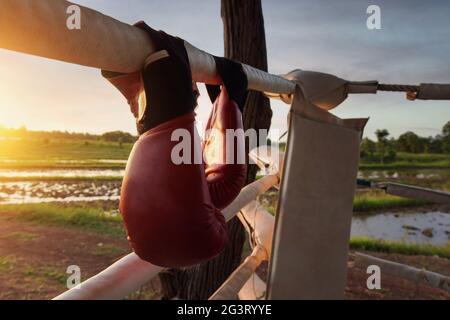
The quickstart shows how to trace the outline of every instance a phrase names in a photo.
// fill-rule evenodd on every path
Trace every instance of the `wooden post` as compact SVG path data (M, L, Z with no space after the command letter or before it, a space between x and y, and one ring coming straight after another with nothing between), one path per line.
M205 263L189 269L181 270L171 270L165 273L160 277L163 284L165 298L172 298L176 295L180 299L208 299L239 265L241 261L242 249L245 239L245 231L239 220L235 218L228 223L229 244L220 256ZM233 59L267 72L267 57L263 14L261 0L222 0L221 11L224 27L225 57ZM269 100L260 92L251 92L248 97L244 117L244 129L269 129L271 123L272 113ZM256 166L250 166L248 172L247 183L252 182L255 178L257 170Z

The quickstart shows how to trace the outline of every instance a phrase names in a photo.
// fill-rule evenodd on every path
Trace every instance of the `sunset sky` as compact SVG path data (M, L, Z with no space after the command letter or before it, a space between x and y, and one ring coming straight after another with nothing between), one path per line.
M450 83L450 2L446 0L351 1L263 0L269 64L269 71L273 73L285 73L297 68L326 72L351 80L378 80L385 83L418 84L422 82ZM135 133L134 121L123 98L111 85L101 78L98 70L15 53L0 49L0 124L10 127L25 126L30 129L43 130L62 130L97 133L114 130L122 130ZM128 23L144 20L150 25L186 39L196 46L216 55L223 55L223 34L219 0L79 0L75 2L90 7ZM372 137L376 128L386 128L395 136L409 130L425 136L438 134L446 121L450 121L450 101L407 101L403 94L385 94L353 96L333 112L341 117L371 117L365 135ZM382 30L368 30L366 26L368 4L378 4L381 8ZM283 131L286 127L286 117L289 107L275 100L272 104L274 112L273 128ZM198 112L202 121L207 117L210 105L203 94Z

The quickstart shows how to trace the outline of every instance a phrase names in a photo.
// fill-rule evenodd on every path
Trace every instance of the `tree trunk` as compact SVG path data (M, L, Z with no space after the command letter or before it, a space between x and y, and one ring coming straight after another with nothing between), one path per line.
M224 25L224 33L225 57L239 61L265 71L268 69L266 44L263 13L262 10L261 0L222 0L222 17ZM244 129L269 129L271 124L272 112L269 99L261 93L253 91L249 93L244 114ZM251 165L248 169L247 184L255 180L257 169L256 165ZM258 141L258 144L266 142L264 141Z
M216 290L240 264L245 236L245 230L238 219L234 218L228 224L229 243L223 252L215 258L202 264L184 270L170 270L160 275L164 299L170 299L176 297L182 299L208 299ZM224 28L225 57L242 62L267 72L267 56L263 14L261 0L221 0L221 12ZM269 101L263 94L256 92L250 92L247 99L244 115L244 129L270 129L272 114ZM253 164L248 169L247 184L255 180L257 169ZM258 143L265 143L265 141L258 141Z

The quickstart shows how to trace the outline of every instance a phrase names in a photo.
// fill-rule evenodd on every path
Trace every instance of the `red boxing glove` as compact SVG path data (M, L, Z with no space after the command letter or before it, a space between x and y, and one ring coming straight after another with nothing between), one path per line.
M217 98L213 106L206 128L206 132L204 146L204 157L206 168L205 172L212 201L217 208L222 209L229 205L238 195L245 183L247 172L245 162L245 144L242 120L242 115L236 103L229 98L226 88L223 86L220 94Z
M203 150L195 126L195 95L193 91L188 57L184 47L184 41L161 32L156 31L141 23L139 26L148 32L156 48L157 52L149 58L143 71L138 74L122 75L104 72L109 79L125 96L129 102L139 101L140 107L138 122L138 131L142 134L134 146L129 158L121 191L120 207L130 242L136 254L142 259L162 267L182 267L197 264L214 257L223 250L227 242L227 232L225 220L220 210L232 201L239 194L246 177L244 164L226 164L226 158L219 156L218 149L226 155L228 147L222 133L226 133L225 129L242 129L242 117L235 99L230 99L224 87L215 104L207 127L215 129L208 135ZM232 146L236 158L238 149L243 147L244 140L242 134L236 147ZM178 140L181 135L183 139L190 138L188 142Z
M120 207L128 233L130 243L139 257L156 265L167 267L179 267L193 265L209 259L221 252L227 241L227 232L224 217L218 209L212 203L205 174L205 168L203 164L174 164L172 157L172 152L179 142L170 140L175 129L183 129L193 137L196 133L194 114L190 113L167 122L143 134L135 145L129 159L122 187ZM191 160L201 157L201 151L200 142L197 138L191 145Z

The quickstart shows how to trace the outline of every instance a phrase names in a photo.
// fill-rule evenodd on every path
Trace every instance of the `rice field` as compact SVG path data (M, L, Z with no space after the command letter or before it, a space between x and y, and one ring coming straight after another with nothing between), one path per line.
M58 140L2 139L0 143L0 215L9 216L7 212L15 212L15 218L24 221L62 226L80 227L88 231L97 231L123 236L123 227L117 210L121 184L127 159L132 147L131 143L108 142L97 140ZM413 238L424 242L444 244L449 230L433 225L435 234L434 239L429 239L422 235L421 231L404 230L401 225L396 225L397 229L383 235L382 230L383 222L389 220L392 216L382 218L382 215L396 211L414 212L417 208L428 207L428 203L418 200L401 198L387 195L379 191L369 190L358 190L354 199L354 225L359 223L368 217L374 217L375 224L369 224L370 228L357 234L358 239L371 234L371 240L353 240L354 245L375 241L374 248L384 248L376 242L383 237L387 240L407 243ZM382 165L375 163L361 163L358 178L374 181L390 181L415 185L443 190L450 190L450 155L410 154L399 153L396 162ZM278 193L273 190L260 197L261 204L271 213L275 215ZM420 223L423 217L418 215L420 228L428 229ZM402 232L406 234L404 238L397 236Z

